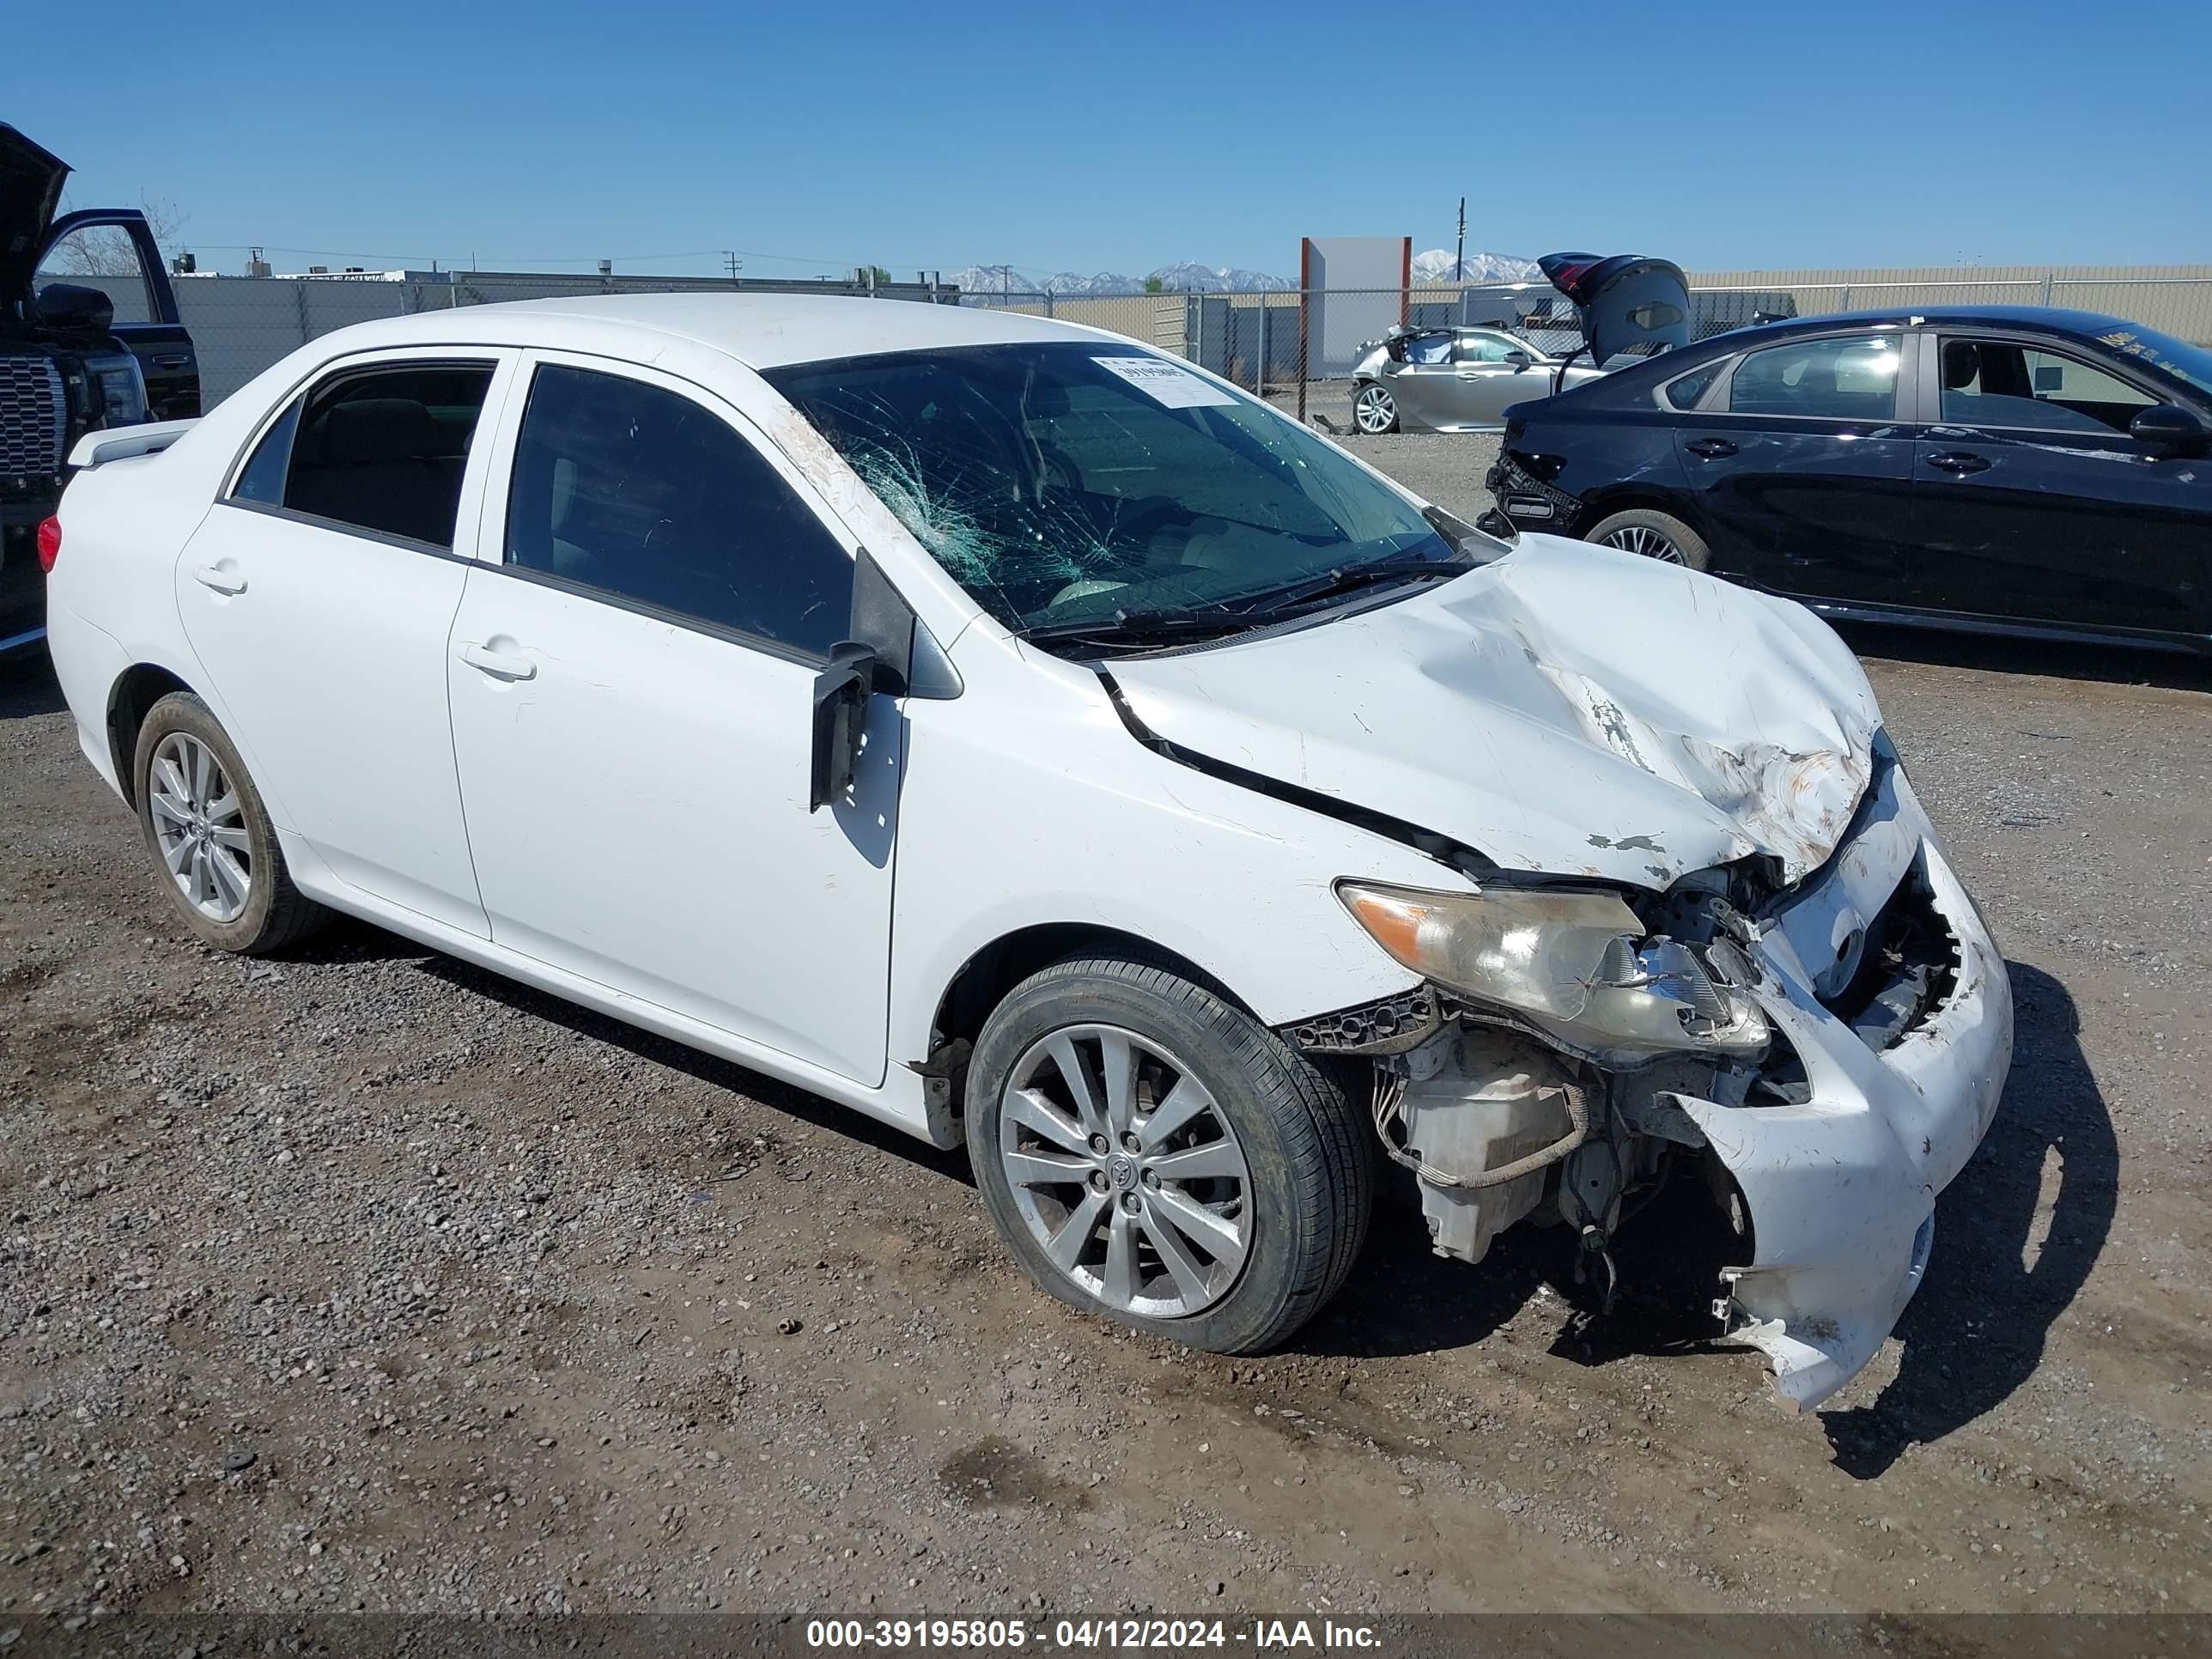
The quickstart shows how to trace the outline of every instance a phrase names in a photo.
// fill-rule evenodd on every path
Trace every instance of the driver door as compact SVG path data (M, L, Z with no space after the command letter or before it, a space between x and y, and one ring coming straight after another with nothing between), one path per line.
M1536 368L1533 355L1524 344L1503 333L1462 334L1455 347L1453 409L1455 424L1503 427L1505 409L1513 404L1550 395L1550 375Z
M631 364L546 352L526 354L526 396L514 398L494 454L477 556L453 627L447 672L469 841L493 940L562 970L866 1085L884 1075L892 866L904 720L893 698L870 699L863 758L848 799L809 811L812 683L849 621L854 545L844 527L738 410L691 383Z

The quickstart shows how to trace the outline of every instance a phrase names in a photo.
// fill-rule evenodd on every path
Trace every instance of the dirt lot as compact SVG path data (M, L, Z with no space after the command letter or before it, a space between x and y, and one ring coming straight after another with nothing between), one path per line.
M1877 1365L1816 1419L1782 1414L1752 1353L1712 1347L1682 1215L1658 1208L1619 1248L1635 1284L1612 1321L1587 1325L1541 1234L1510 1236L1480 1270L1433 1260L1403 1212L1387 1212L1348 1292L1285 1354L1250 1362L1192 1356L1062 1311L1000 1256L957 1156L940 1156L808 1098L350 924L284 961L242 963L192 946L156 904L131 817L77 756L50 678L0 687L0 1626L115 1609L799 1609L805 1612L1578 1609L2212 1609L2212 1235L2203 1077L2212 1054L2212 696L2203 675L2143 684L2068 676L2158 665L1914 646L1870 667L1910 769L2009 955L2021 1014L2017 1063L1996 1127L1942 1203L1929 1278ZM1471 444L1411 438L1376 447L1407 470L1480 477Z

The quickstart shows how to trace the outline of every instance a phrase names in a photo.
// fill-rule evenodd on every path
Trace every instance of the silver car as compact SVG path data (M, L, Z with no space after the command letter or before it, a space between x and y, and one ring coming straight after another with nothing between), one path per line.
M1600 377L1603 371L1584 363L1568 367L1560 383L1559 360L1500 327L1462 326L1408 332L1375 343L1354 368L1353 420L1359 433L1373 435L1405 428L1458 433L1502 429L1508 405L1546 396Z

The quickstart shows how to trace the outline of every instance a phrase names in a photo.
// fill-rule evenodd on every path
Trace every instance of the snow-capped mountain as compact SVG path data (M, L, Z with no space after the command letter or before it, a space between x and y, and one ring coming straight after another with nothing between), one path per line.
M1542 281L1541 270L1534 260L1514 256L1473 251L1463 257L1462 281L1482 283ZM1455 255L1451 250L1439 248L1413 254L1411 264L1413 279L1418 283L1431 283L1455 281Z
M1161 290L1173 292L1284 291L1296 287L1289 279L1238 267L1209 267L1188 260L1158 267L1141 277L1106 271L1087 276L1071 271L1047 273L1003 265L972 265L952 274L949 279L969 294L1041 293L1070 296L1127 295L1146 293L1148 282L1157 279Z
M1210 267L1188 260L1160 266L1141 277L1109 271L1086 276L1073 271L1046 272L1000 264L970 265L949 278L967 294L1048 294L1062 296L1127 295L1146 293L1149 281L1168 292L1239 292L1294 290L1296 281L1244 268ZM1534 260L1479 251L1464 256L1464 281L1477 283L1541 281L1541 273ZM1422 284L1452 282L1455 260L1450 250L1438 249L1415 254L1412 260L1413 280Z

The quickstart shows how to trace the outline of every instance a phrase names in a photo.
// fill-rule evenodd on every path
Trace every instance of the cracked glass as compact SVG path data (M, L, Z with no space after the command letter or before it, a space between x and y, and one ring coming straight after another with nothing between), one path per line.
M789 366L766 376L831 443L896 518L994 616L1017 631L1173 610L1240 614L1267 596L1343 569L1380 562L1466 560L1415 504L1293 422L1156 355L1103 340L941 349Z

